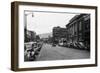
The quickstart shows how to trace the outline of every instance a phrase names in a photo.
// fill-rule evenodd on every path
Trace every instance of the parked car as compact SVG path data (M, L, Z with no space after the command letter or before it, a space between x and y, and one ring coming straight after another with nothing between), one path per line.
M54 43L51 45L54 47L57 45Z
M72 43L70 43L70 48L74 48L74 44Z
M58 44L59 46L63 46L64 45L63 42L59 42Z
M79 48L79 47L75 41L73 44L74 49L75 48Z
M42 44L35 42L28 42L24 44L24 49L25 47L24 52L25 61L33 61L37 58L36 57L39 53L42 46Z
M86 47L83 42L76 42L75 44L77 49L81 49L82 50L86 49Z
M80 45L82 50L83 49L87 49L87 46L82 42L78 42Z
M67 43L66 46L69 47L70 47L70 43Z

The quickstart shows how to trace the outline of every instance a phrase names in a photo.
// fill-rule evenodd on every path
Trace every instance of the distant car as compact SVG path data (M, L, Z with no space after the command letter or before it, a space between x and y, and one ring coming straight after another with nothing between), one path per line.
M63 46L63 42L61 42L57 45L62 46Z
M55 47L57 45L53 43L52 46Z

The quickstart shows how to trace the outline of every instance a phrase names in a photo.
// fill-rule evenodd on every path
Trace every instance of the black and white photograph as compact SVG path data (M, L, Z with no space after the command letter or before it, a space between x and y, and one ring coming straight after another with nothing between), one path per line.
M62 12L44 11L36 11L24 10L24 29L24 61L27 62L32 61L36 61L59 60L65 60L82 59L86 59L90 58L90 28L90 23L91 17L90 19L90 14L76 13L66 12Z

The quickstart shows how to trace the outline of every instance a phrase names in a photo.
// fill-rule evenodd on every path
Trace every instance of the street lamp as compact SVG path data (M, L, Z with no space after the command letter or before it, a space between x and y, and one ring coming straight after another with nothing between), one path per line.
M34 15L32 11L29 13L25 13L30 11L24 11L24 14L25 18L24 16L25 20L24 18L25 22L25 27L27 30L27 16L31 14L32 14L32 17L34 17Z
M25 30L24 29L25 33L25 37L23 38L25 38L25 42L27 42L27 16L31 14L33 18L34 16L34 15L32 11L29 11L25 10L24 13L24 20L25 28L24 26ZM27 14L27 12L28 12L28 13Z

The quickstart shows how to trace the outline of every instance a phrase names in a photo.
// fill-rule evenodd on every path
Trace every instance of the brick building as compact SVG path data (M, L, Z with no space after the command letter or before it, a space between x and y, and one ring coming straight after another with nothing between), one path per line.
M53 42L54 40L57 44L59 41L60 40L63 38L64 39L65 38L66 39L67 34L66 36L67 32L66 28L62 28L58 26L59 27L54 27L53 30Z
M24 37L24 41L27 42L35 41L36 37L36 32L27 30L24 29L24 34L25 32Z

